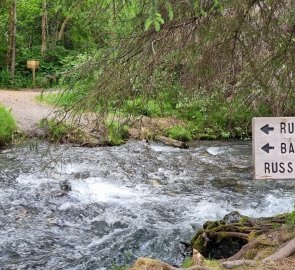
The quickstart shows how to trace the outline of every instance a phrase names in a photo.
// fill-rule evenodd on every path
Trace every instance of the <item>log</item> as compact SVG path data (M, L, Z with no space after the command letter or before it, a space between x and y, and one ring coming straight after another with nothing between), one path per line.
M256 264L256 262L252 260L236 260L234 261L226 261L221 264L221 266L227 269L231 269L242 266L252 266Z
M247 244L242 247L238 252L226 260L230 261L239 260L241 257L245 255L245 253L249 251L249 250L253 248L258 244L259 244L259 240L257 238L251 241Z
M204 266L195 265L195 266L190 267L186 269L178 269L181 270L210 270L210 269Z
M282 259L288 257L294 253L295 253L295 239L293 239L289 241L289 242L276 252L270 256L269 256L262 260L262 262L266 262L273 261L278 259Z
M187 149L188 147L188 145L184 142L173 139L168 137L162 136L156 136L155 138L155 142L156 141L160 142L166 145L178 148Z

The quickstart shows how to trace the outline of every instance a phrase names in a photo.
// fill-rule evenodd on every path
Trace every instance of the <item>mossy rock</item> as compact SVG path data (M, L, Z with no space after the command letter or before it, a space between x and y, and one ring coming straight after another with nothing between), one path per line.
M242 246L248 242L247 236L250 231L252 231L248 228L253 226L253 221L249 217L241 215L241 214L235 211L228 214L222 220L216 221L208 221L204 223L203 228L198 231L193 238L191 242L192 247L198 250L205 258L220 259L227 258L233 255L240 250Z

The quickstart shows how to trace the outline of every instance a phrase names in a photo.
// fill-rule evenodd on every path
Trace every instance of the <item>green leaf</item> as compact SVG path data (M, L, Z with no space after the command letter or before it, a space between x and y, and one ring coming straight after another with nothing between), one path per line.
M154 21L155 30L158 32L160 31L160 23L158 21Z
M149 30L150 26L152 25L153 21L151 18L148 18L145 22L145 31Z
M160 24L164 24L164 20L161 15L160 13L156 13L155 17L155 21L159 22Z
M166 6L168 13L168 17L170 21L172 21L174 17L174 14L172 6L170 2L167 2Z

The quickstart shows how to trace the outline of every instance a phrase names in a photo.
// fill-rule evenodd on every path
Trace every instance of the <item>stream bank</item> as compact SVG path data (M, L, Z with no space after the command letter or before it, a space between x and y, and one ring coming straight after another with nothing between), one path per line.
M147 258L139 258L129 270L182 270L186 269L193 270L214 270L233 269L248 270L252 269L257 270L275 270L280 269L291 270L295 269L295 228L294 221L295 211L291 214L281 214L273 217L263 218L251 218L234 211L224 216L223 220L206 221L201 229L198 230L187 247L190 251L183 262L182 266L173 266L155 259ZM293 223L289 222L293 219Z

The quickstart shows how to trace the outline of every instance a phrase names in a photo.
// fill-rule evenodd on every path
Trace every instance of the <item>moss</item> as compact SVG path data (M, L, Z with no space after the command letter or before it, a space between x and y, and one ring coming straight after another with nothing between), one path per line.
M191 259L193 258L187 257L186 257L183 262L182 265L182 267L186 269L187 268L192 267L194 264L193 260Z
M216 270L222 270L225 269L221 267L219 262L216 260L205 260L205 266L209 268L209 269Z
M220 221L208 221L203 225L203 229L206 229L208 232L208 230L212 230L212 229L220 226L224 224Z
M200 229L194 237L193 237L191 241L191 245L194 249L198 250L202 255L204 251L205 241L204 237L202 236L205 231L204 229Z

